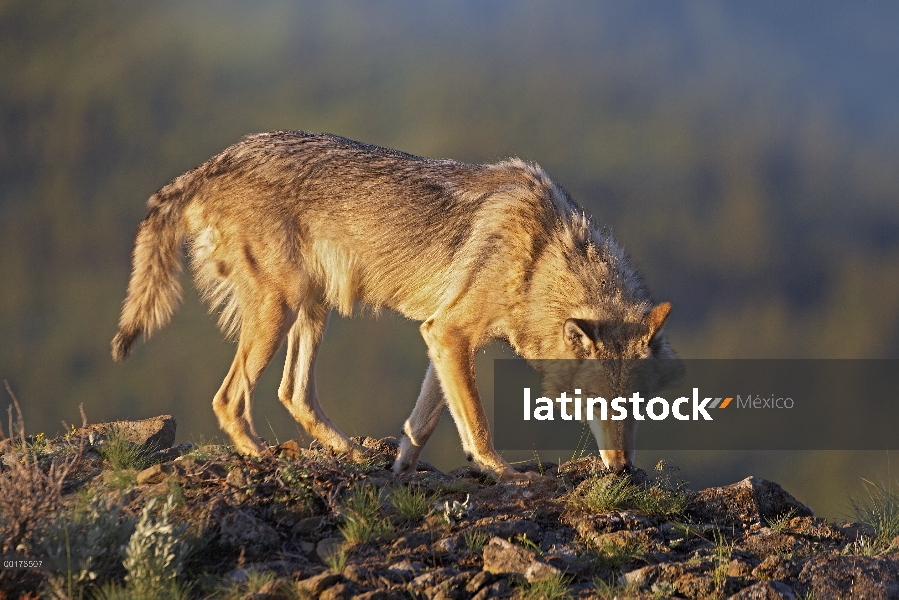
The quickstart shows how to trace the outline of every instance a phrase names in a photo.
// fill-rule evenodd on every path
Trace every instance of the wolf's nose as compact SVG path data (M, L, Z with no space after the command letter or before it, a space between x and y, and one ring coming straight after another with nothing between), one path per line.
M629 464L626 458L624 451L603 451L601 455L603 462L607 469L615 473L620 473L628 468Z

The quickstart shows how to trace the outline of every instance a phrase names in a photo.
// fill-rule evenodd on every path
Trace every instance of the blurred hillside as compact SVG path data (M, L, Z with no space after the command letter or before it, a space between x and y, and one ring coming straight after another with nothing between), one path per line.
M898 357L899 349L899 6L891 3L546 3L524 2L381 3L17 1L0 3L0 371L22 402L29 430L58 430L60 420L77 421L80 402L92 421L173 413L182 439L216 434L210 403L234 355L192 292L170 326L119 366L108 355L127 281L132 237L153 191L249 132L283 129L325 131L426 156L483 162L515 155L538 162L627 247L658 299L674 303L668 335L683 357ZM411 408L428 360L416 325L386 314L377 319L332 320L318 370L320 392L335 421L351 434L395 435ZM283 439L297 435L274 395L281 367L277 360L257 394L256 428ZM845 453L825 459L834 474L825 482L809 482L807 490L842 489L838 473L876 478L883 457L859 459ZM769 455L749 464L743 455L726 464L776 479L817 458ZM458 440L447 417L425 457L447 467L459 462ZM707 484L724 469L720 464L685 474Z

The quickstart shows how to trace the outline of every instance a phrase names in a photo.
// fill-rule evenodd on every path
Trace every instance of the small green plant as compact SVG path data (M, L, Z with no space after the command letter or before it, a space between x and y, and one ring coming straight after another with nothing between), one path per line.
M653 600L663 600L671 597L677 595L677 589L673 583L665 581L667 582L658 582L652 585L651 590Z
M135 595L134 591L125 586L117 584L111 581L100 587L95 589L92 596L93 600L134 600L139 597L142 600L187 600L191 597L190 589L180 585L176 582L169 583L160 588L143 592L142 595Z
M728 565L733 553L733 543L728 543L727 539L723 533L717 528L713 533L713 539L715 546L713 558L713 562L712 583L715 590L721 592L726 581L726 576Z
M432 496L426 493L416 486L399 486L392 489L389 495L389 501L399 516L403 521L410 522L419 521L429 513Z
M540 555L544 554L543 553L538 544L532 540L528 538L526 533L514 537L511 541L516 544L522 547L533 551Z
M160 589L167 588L174 584L181 571L188 548L181 539L186 529L186 525L176 526L169 521L175 505L174 498L170 496L162 506L158 516L152 516L157 499L153 498L147 502L136 525L125 552L124 565L128 573L125 578L128 588L138 596L151 594Z
M370 486L363 485L355 490L349 497L342 506L344 521L338 529L348 543L352 545L366 543L374 539L390 537L393 532L390 522L385 519L380 518L381 498L377 490Z
M20 451L29 452L35 456L39 457L47 452L49 444L43 432L26 439L21 445Z
M594 478L584 489L570 497L569 502L575 507L598 513L624 509L636 511L647 515L668 517L682 514L688 506L689 502L684 482L672 483L668 478L666 466L661 461L657 467L664 475L649 485L634 484L628 474L622 477L610 475Z
M568 589L570 578L561 574L557 574L534 582L528 583L526 582L519 586L519 597L526 600L564 600L573 598Z
M633 539L629 539L621 543L611 542L607 542L600 545L593 544L591 550L591 561L600 566L612 571L616 571L626 564L636 560L645 561L646 559L647 549L644 544L637 540Z
M184 456L185 459L190 459L200 461L204 461L213 459L224 453L228 452L231 448L226 445L220 444L216 438L209 440L201 436L200 441L189 450Z
M885 546L877 537L862 535L855 540L847 545L842 549L841 554L846 555L851 555L873 557L880 555L890 548Z
M330 571L338 574L343 572L347 564L348 553L342 548L324 557L324 561Z
M889 550L892 539L899 535L899 494L890 487L863 479L863 483L867 496L866 500L850 497L850 503L855 519L873 528L873 536L864 536L855 542L857 550L862 550L872 556Z
M41 551L45 556L65 560L66 572L50 577L47 591L50 596L64 596L70 598L83 594L85 587L125 574L122 567L123 549L134 529L135 520L124 512L121 497L93 493L80 496L72 509L60 509L41 531Z
M630 597L638 591L640 585L634 584L619 585L615 580L609 581L598 578L593 581L595 596L600 600L619 600Z
M582 425L579 439L568 462L572 462L581 458L586 455L593 440L593 436L588 425L585 421Z
M629 507L634 496L635 488L631 483L629 476L620 477L612 476L607 476L595 479L584 489L582 494L574 496L570 499L577 507L584 508L596 514Z
M114 470L141 470L151 466L154 462L152 450L137 444L133 443L126 439L122 431L118 429L113 429L107 439L98 449L99 454L108 461Z
M280 598L290 598L295 596L290 588L295 588L295 586L288 586L282 579L282 585L273 584L278 580L277 574L271 571L252 569L245 570L246 579L234 582L224 587L220 587L217 591L216 597L225 600L236 600L257 595L270 596L276 596Z
M133 470L113 470L102 474L102 479L107 486L114 490L124 490L133 487L137 482L137 473Z
M278 476L289 492L287 498L297 503L303 507L309 508L314 505L316 496L313 486L312 477L304 466L296 463L288 463L280 468L278 472Z
M768 522L769 526L777 533L783 533L787 530L792 519L796 512L794 508L791 508L790 510L775 518L770 519Z
M644 488L645 494L637 494L637 510L651 515L672 516L682 514L687 508L689 504L689 499L686 482L675 475L680 470L676 466L667 464L664 460L660 460L655 467L656 475L654 480L650 486Z
M489 540L488 534L483 531L476 529L469 529L462 534L467 548L470 552L477 553L481 553Z
M181 508L187 505L180 483L173 477L168 480L168 495L173 498L175 507Z

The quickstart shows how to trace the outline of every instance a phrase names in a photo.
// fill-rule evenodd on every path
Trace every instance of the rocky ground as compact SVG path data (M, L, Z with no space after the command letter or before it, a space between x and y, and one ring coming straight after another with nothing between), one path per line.
M899 598L899 538L891 528L897 507L873 502L869 523L835 524L818 517L774 482L751 477L725 487L690 492L664 464L651 476L638 470L623 478L606 473L593 456L560 465L533 462L518 468L543 474L529 483L496 483L465 467L446 474L424 465L413 475L397 478L388 470L395 454L395 440L361 439L370 456L362 463L350 463L319 448L284 442L259 459L239 456L226 446L183 444L174 448L175 421L169 416L139 422L96 425L75 429L55 440L21 437L0 443L0 544L4 558L44 560L50 567L0 570L0 598L329 598L785 598Z

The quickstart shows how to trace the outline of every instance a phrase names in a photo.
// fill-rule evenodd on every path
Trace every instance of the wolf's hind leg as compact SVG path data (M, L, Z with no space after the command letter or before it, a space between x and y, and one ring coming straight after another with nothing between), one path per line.
M446 404L442 389L433 364L429 364L419 397L410 416L405 422L398 456L393 467L393 472L397 474L415 471L422 449L434 431L444 411Z
M299 424L311 435L323 444L340 453L354 454L359 448L331 422L319 403L314 376L314 367L319 346L326 328L330 310L324 303L319 294L311 294L316 297L314 301L308 299L298 311L296 320L288 333L287 355L282 379L278 392L278 397Z
M283 341L294 315L282 298L272 295L255 302L253 311L244 311L237 352L228 374L212 403L221 427L231 438L237 450L243 454L258 455L265 449L253 426L251 412L253 393L259 378L270 362Z

